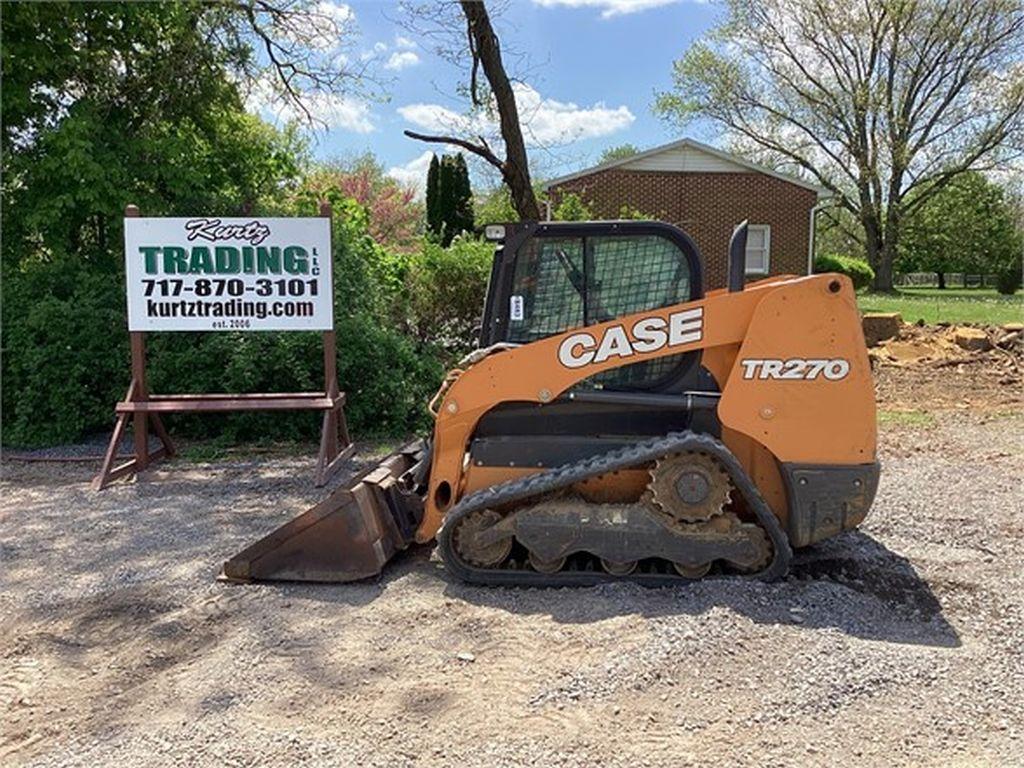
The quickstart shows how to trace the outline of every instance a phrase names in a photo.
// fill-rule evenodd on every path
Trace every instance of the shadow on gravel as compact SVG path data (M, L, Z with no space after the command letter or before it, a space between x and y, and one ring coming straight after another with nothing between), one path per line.
M623 615L637 614L647 617L703 614L720 605L763 625L794 625L809 629L835 628L853 637L899 643L951 648L960 647L960 637L945 618L935 593L907 559L860 531L846 533L796 554L788 578L771 584L731 578L712 578L675 587L649 589L630 583L610 583L590 588L536 589L482 588L455 582L446 574L446 596L515 613L545 614L562 623L587 623Z
M954 648L961 646L960 638L944 616L932 588L907 559L861 531L853 531L797 552L787 578L771 584L734 578L712 578L675 587L647 588L628 582L606 584L588 588L532 588L480 587L455 581L431 555L432 546L415 546L390 561L380 578L347 585L276 584L282 592L325 603L358 606L370 604L394 582L409 576L445 581L444 596L478 605L523 615L544 614L561 623L591 623L618 616L638 614L650 618L703 614L718 606L725 607L760 624L800 626L809 629L834 628L852 637L898 643ZM403 589L421 588L414 583L405 583Z

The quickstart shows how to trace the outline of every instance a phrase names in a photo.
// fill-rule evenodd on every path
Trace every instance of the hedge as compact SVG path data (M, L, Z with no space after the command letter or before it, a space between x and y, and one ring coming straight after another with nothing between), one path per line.
M814 260L814 273L821 273L836 272L850 277L856 290L868 287L872 284L875 274L872 268L866 261L848 256L836 255L821 255Z

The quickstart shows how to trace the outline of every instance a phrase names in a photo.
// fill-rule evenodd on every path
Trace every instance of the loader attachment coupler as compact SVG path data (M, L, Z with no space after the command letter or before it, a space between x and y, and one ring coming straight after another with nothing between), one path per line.
M230 581L274 581L349 582L376 576L394 555L408 546L422 517L422 501L415 487L415 478L425 475L416 468L431 460L423 442L416 442L389 456L376 466L357 476L316 505L225 562L221 575Z

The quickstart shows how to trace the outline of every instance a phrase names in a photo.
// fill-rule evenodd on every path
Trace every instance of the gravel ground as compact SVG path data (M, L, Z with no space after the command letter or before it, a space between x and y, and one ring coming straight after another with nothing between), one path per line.
M0 493L0 713L0 764L29 766L182 765L277 766L548 765L665 766L706 765L1024 765L1024 417L944 414L932 424L886 426L882 434L883 480L874 511L862 529L801 553L789 579L775 585L723 580L658 591L618 584L579 590L479 589L449 582L428 549L418 550L397 561L380 582L335 587L230 585L213 581L218 563L315 500L309 459L264 457L257 461L165 464L140 482L90 492L91 466L6 462Z

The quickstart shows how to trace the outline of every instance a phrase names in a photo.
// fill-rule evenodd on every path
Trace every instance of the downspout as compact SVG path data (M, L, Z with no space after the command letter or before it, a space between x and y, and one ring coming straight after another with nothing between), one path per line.
M807 275L813 274L813 266L816 236L816 216L818 212L824 209L827 204L831 201L831 193L817 202L810 210L809 215L809 233L808 244Z

